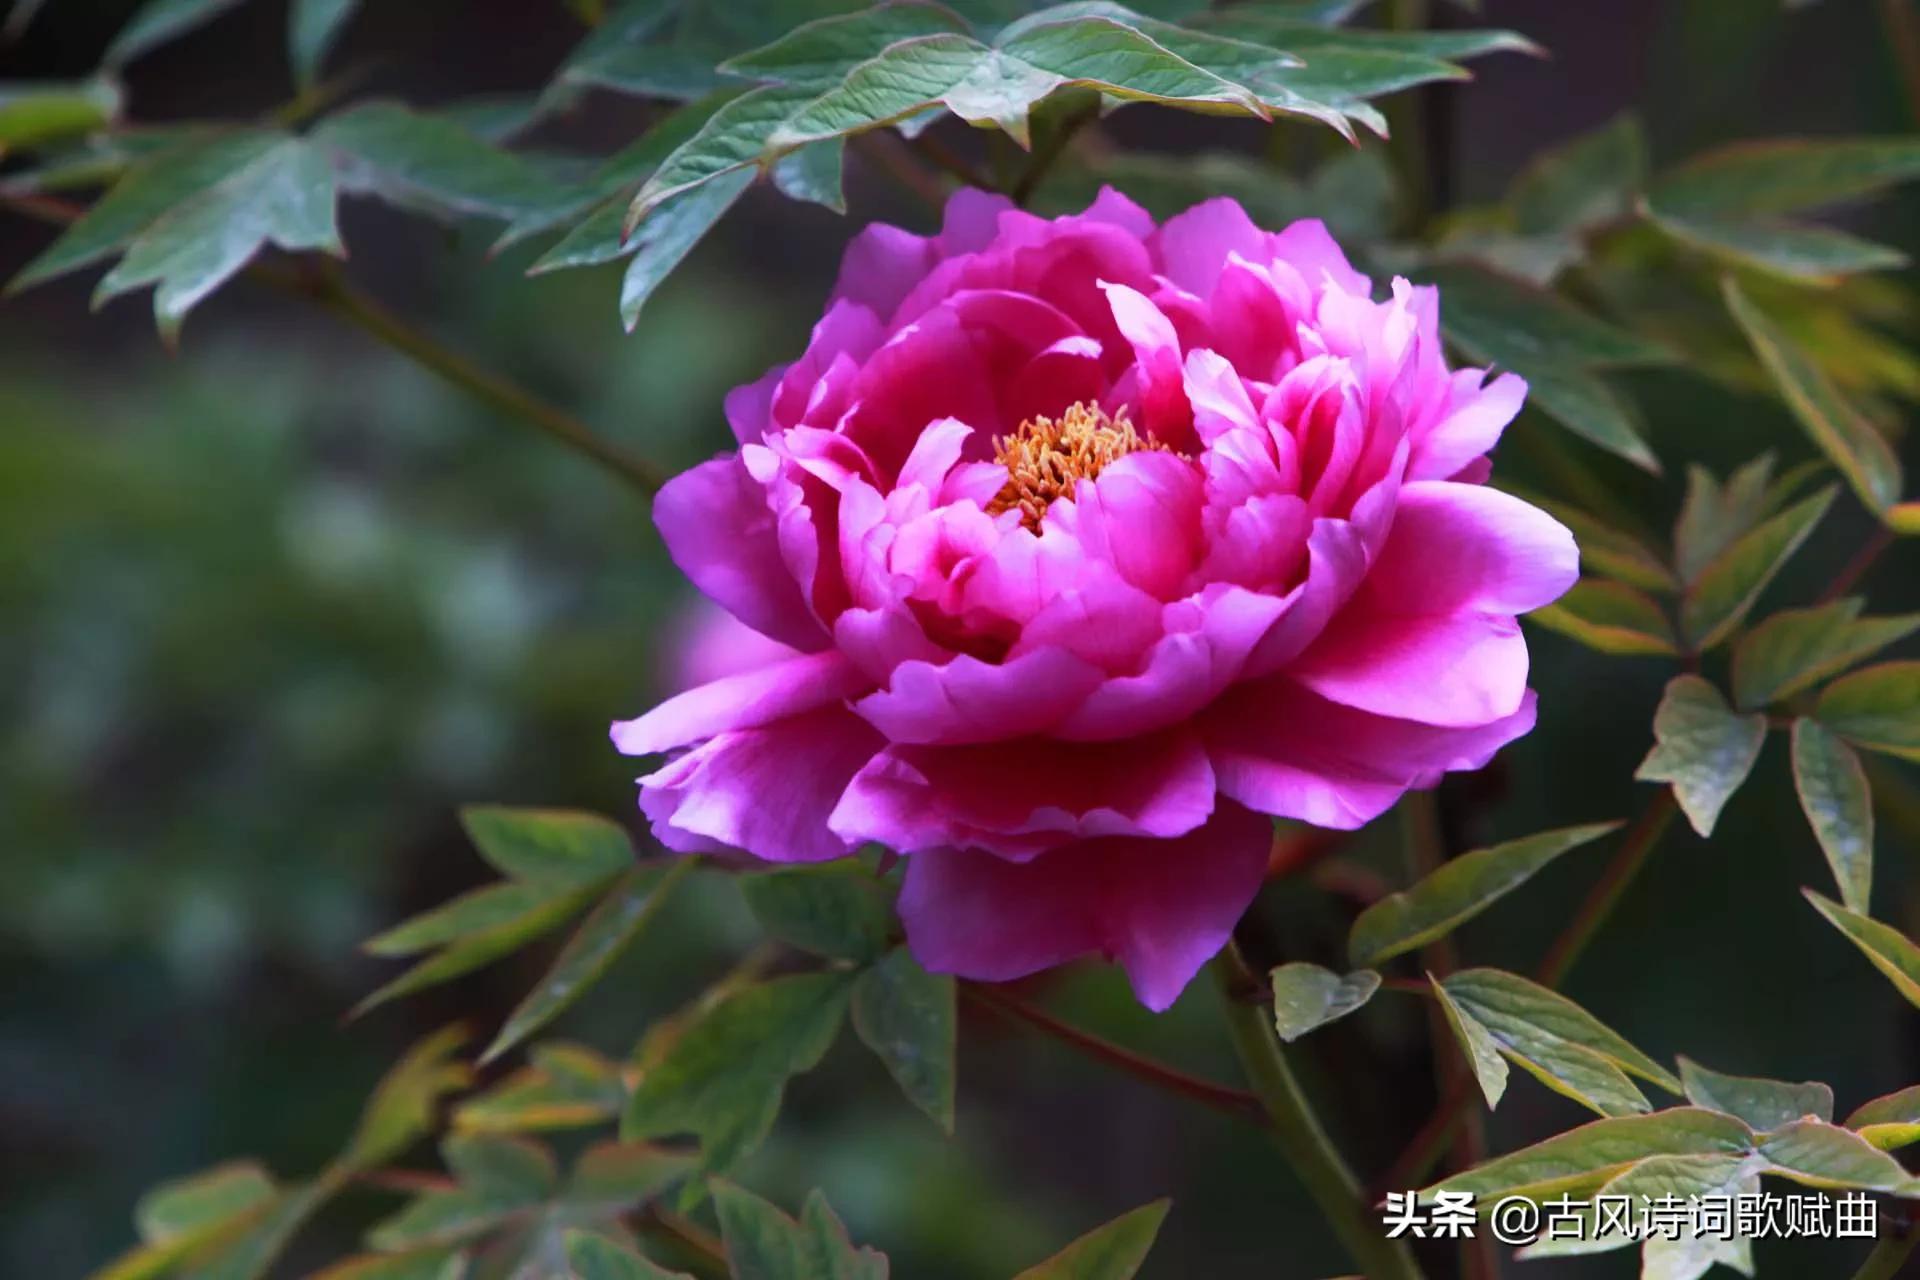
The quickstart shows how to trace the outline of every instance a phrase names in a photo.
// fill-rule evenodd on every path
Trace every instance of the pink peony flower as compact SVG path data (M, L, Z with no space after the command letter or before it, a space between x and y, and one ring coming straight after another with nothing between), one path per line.
M675 754L640 782L642 807L662 843L680 852L735 848L776 863L834 859L873 841L906 856L900 910L913 951L930 970L1007 980L1094 951L1122 963L1146 1006L1164 1009L1226 938L1262 882L1275 814L1333 828L1357 828L1448 771L1478 768L1535 723L1526 646L1514 616L1556 599L1577 576L1569 531L1527 503L1484 486L1488 452L1525 397L1518 377L1447 368L1438 338L1436 292L1397 279L1382 302L1317 221L1264 232L1230 199L1209 200L1160 226L1109 189L1083 214L1048 221L976 192L957 193L933 238L875 224L851 243L832 302L800 359L729 395L725 409L741 447L680 475L659 494L656 519L675 560L701 590L766 639L753 666L691 689L612 731L622 752Z

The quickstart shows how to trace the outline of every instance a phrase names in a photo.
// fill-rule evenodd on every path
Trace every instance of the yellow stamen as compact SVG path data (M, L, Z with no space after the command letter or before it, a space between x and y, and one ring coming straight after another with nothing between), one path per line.
M990 515L1019 508L1023 525L1036 533L1049 504L1056 498L1072 496L1077 479L1092 479L1108 464L1131 453L1147 450L1173 452L1164 442L1139 435L1123 408L1112 418L1095 404L1080 402L1069 407L1057 420L1039 416L1022 422L1015 434L997 438L995 460L1008 470L1008 481L986 508Z

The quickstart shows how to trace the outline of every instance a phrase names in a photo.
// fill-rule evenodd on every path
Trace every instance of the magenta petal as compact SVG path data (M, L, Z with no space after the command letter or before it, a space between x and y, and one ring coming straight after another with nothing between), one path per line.
M1273 257L1292 266L1312 289L1318 290L1329 280L1342 292L1363 299L1370 296L1372 287L1369 279L1353 269L1345 255L1321 221L1317 219L1302 219L1291 224L1272 239Z
M856 235L847 247L834 293L835 298L848 298L863 305L885 320L890 318L908 292L923 279L939 256L934 242L890 224L875 223Z
M1164 274L1185 291L1204 298L1211 294L1230 255L1236 254L1253 262L1268 259L1270 235L1256 227L1238 202L1225 196L1208 199L1167 220L1154 241Z
M644 755L665 751L718 734L763 725L832 703L840 703L870 687L870 681L840 652L830 649L730 675L672 697L637 719L614 724L611 735L616 748L626 755Z
M1102 682L1103 671L1060 648L1043 648L997 663L987 663L965 653L941 666L913 660L895 668L890 686L858 700L854 709L895 743L960 743L983 742L1047 731Z
M1366 597L1383 611L1430 614L1464 611L1518 614L1546 605L1565 593L1578 577L1579 555L1572 534L1554 518L1520 499L1485 486L1438 481L1418 481L1402 486L1393 529L1366 582Z
M782 560L777 522L764 487L752 477L736 455L726 454L686 471L668 482L654 499L654 518L673 560L702 592L761 633L801 650L816 650L825 643L825 632L809 608L799 585Z
M1512 617L1469 613L1456 615L1410 615L1379 612L1354 605L1345 610L1289 669L1290 674L1302 684L1336 703L1377 714L1439 726L1477 726L1512 715L1522 704L1529 667L1528 652L1519 625Z
M1140 377L1141 425L1145 431L1183 450L1188 447L1192 434L1192 410L1185 393L1183 363L1178 339L1171 321L1145 295L1125 285L1102 281L1116 326L1133 349Z
M1282 676L1235 687L1231 696L1203 717L1202 727L1223 793L1262 812L1336 829L1355 829L1388 810L1407 789L1432 785L1443 772L1482 768L1500 748L1533 729L1534 698L1529 691L1514 714L1469 728L1442 728L1369 714L1330 702Z
M946 847L982 848L1019 861L1074 839L1114 835L1176 837L1204 822L1214 805L1214 778L1197 736L1185 728L1119 742L1071 743L1035 738L973 746L939 747L893 745L875 757L850 784L830 823L846 838L872 840L903 853Z
M723 734L678 757L640 781L642 807L662 843L681 852L708 851L715 847L736 848L771 862L822 861L846 855L854 847L831 831L826 821L849 781L884 743L863 721L839 707L829 707L758 728Z
M1120 838L1092 840L1063 847L1022 865L972 851L931 851L910 856L899 907L914 955L929 969L984 981L1008 981L1089 953L1101 954L1123 965L1141 1002L1157 1012L1169 1007L1205 962L1220 950L1263 882L1271 839L1271 822L1236 805L1224 803L1206 824L1180 839L1161 841Z
M1513 374L1504 374L1482 387L1480 370L1463 370L1451 376L1454 395L1442 417L1417 443L1408 470L1411 479L1450 479L1491 449L1522 407L1528 388L1524 380Z

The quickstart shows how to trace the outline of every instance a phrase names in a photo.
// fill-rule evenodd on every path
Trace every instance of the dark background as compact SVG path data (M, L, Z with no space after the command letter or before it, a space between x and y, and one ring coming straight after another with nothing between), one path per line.
M89 280L67 280L0 305L0 1275L76 1277L131 1243L130 1205L152 1182L249 1152L296 1176L333 1152L370 1084L406 1042L456 1016L491 1028L543 969L545 947L343 1028L340 1014L390 971L354 952L359 938L487 878L455 826L455 806L475 799L629 812L634 766L607 748L605 723L647 707L662 686L662 633L686 598L638 501L612 480L300 303L239 283L193 315L177 358L154 338L144 296L88 315ZM816 1183L912 1280L1006 1276L1123 1209L1167 1193L1176 1204L1147 1276L1301 1280L1343 1265L1274 1153L1250 1133L969 1010L963 1025L959 1138L942 1139L850 1043L795 1089L775 1137L742 1176L790 1204ZM876 216L927 226L928 213L856 166L852 221L756 191L652 302L632 337L618 330L613 269L524 280L525 253L487 260L486 240L355 202L344 213L354 279L433 332L563 403L628 448L677 469L722 446L721 394L799 349L852 227ZM1725 1071L1830 1080L1842 1108L1920 1079L1920 1020L1799 898L1827 878L1774 741L1711 845L1676 832L1570 984L1570 994L1659 1058L1684 1052ZM1637 107L1663 163L1732 137L1909 129L1892 59L1865 0L1783 10L1772 0L1488 0L1484 21L1532 34L1553 56L1479 61L1477 82L1432 93L1453 200L1492 200L1533 152ZM1602 658L1536 631L1542 727L1484 776L1443 795L1460 847L1545 826L1628 815L1648 794L1632 781L1666 664ZM368 4L335 63L369 62L369 85L427 104L540 87L580 32L555 2ZM1432 1107L1432 1061L1404 997L1385 998L1306 1045L1311 1082L1356 1166L1376 1175ZM559 1030L615 1053L752 943L755 931L723 884L702 885ZM127 78L136 119L254 115L286 96L281 6L254 2L134 65ZM1770 446L1791 462L1810 452L1777 406L1669 372L1631 380L1664 458L1725 466ZM1224 1080L1234 1072L1205 983L1163 1018L1140 1012L1112 972L1083 968L1034 984L1031 994L1113 1036ZM1469 962L1528 968L1606 857L1600 848L1571 855L1461 936ZM0 60L0 79L85 74L132 4L55 3ZM1285 957L1336 962L1347 909L1307 886L1281 885L1261 910ZM1902 795L1883 794L1876 914L1916 933L1913 771ZM1156 148L1261 144L1257 131L1133 107L1109 122L1116 138ZM1769 599L1807 601L1869 531L1852 506L1832 516ZM1496 1150L1578 1122L1584 1113L1519 1076L1492 1126ZM301 1237L286 1274L340 1254L383 1200L351 1196ZM548 140L609 150L645 118L633 104L599 97ZM1792 1277L1844 1273L1854 1252L1761 1246L1762 1269ZM1878 238L1919 251L1915 199L1901 195L1853 218ZM0 266L9 275L51 238L40 225L0 212ZM1876 611L1920 607L1910 554L1870 578ZM1590 1263L1533 1263L1520 1275L1632 1275L1621 1255ZM1391 867L1390 830L1361 842ZM1650 521L1670 520L1677 478Z

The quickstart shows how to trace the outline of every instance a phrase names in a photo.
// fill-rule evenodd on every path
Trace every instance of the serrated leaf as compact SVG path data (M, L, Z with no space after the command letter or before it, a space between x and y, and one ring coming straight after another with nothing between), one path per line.
M1831 486L1753 528L1712 560L1684 593L1681 608L1681 631L1697 651L1710 649L1732 634L1768 585L1809 536L1831 505L1836 491Z
M1769 1161L1769 1171L1809 1186L1831 1190L1863 1189L1912 1194L1913 1178L1898 1161L1848 1129L1815 1120L1798 1120L1762 1137L1758 1151Z
M596 885L632 866L634 855L631 839L623 827L601 816L579 811L470 806L461 810L461 822L482 858L510 879L569 887Z
M1423 1197L1440 1190L1468 1192L1487 1199L1519 1194L1538 1201L1565 1194L1581 1199L1642 1160L1663 1156L1744 1156L1754 1149L1754 1136L1746 1125L1732 1117L1700 1108L1676 1107L1648 1114L1600 1119L1445 1179L1423 1192Z
M887 1280L887 1260L872 1249L856 1249L819 1190L811 1193L798 1223L767 1201L731 1183L716 1179L713 1184L714 1199L731 1274L735 1280Z
M327 54L358 6L359 0L293 0L288 19L289 58L297 80L303 86L311 85L318 77Z
M744 169L680 194L655 206L649 219L638 228L628 242L634 251L621 285L620 312L625 328L631 332L647 299L704 235L711 230L752 183L754 171Z
M1763 714L1736 715L1716 688L1700 676L1679 675L1668 684L1653 722L1656 744L1635 773L1636 780L1672 783L1675 796L1697 834L1710 837L1722 807L1749 774L1765 740L1767 724Z
M1506 1061L1500 1051L1500 1045L1489 1030L1458 1004L1441 982L1429 975L1429 981L1449 1026L1466 1056L1468 1064L1490 1109L1496 1108L1506 1089L1509 1073Z
M1679 1059L1686 1098L1698 1106L1734 1116L1758 1132L1771 1131L1807 1116L1831 1123L1835 1098L1830 1087L1818 1082L1794 1083L1717 1073L1684 1056Z
M553 930L590 906L599 892L597 883L577 887L555 886L550 893L520 915L496 925L461 936L363 998L348 1013L349 1020L357 1018L382 1004L464 975L500 959Z
M1870 1144L1882 1150L1895 1150L1920 1141L1920 1084L1869 1101L1854 1111L1845 1121L1845 1127L1855 1131Z
M1132 1280L1150 1251L1172 1202L1163 1199L1138 1208L1083 1236L1051 1258L1020 1273L1014 1280Z
M1679 651L1672 625L1658 601L1625 583L1584 577L1554 603L1529 614L1528 620L1565 635L1596 651L1616 655L1676 655Z
M8 292L16 292L95 262L122 248L176 208L215 187L274 149L285 137L275 132L245 132L194 135L165 148L134 166L96 204L10 282Z
M148 0L123 26L106 51L102 62L109 67L118 67L189 31L237 5L241 0Z
M1458 1009L1485 1030L1501 1051L1551 1088L1608 1116L1648 1110L1648 1103L1627 1077L1631 1073L1678 1094L1680 1081L1568 998L1519 976L1492 969L1468 969L1449 976L1440 984Z
M1770 513L1769 502L1774 493L1773 476L1774 456L1768 451L1737 468L1723 484L1703 466L1689 466L1686 475L1686 493L1675 523L1673 538L1676 570L1683 585L1693 584L1717 556Z
M837 1034L851 996L852 977L838 972L784 977L737 991L701 1013L645 1075L632 1094L620 1128L624 1139L653 1138L689 1132L700 1139L702 1168L722 1170L757 1146L774 1124L788 1078L816 1066Z
M312 250L344 254L335 219L337 192L325 155L301 140L287 137L218 183L167 211L131 241L121 262L100 282L93 299L96 307L121 294L150 285L156 286L154 309L160 331L171 338L188 312L269 244L294 252Z
M571 1006L595 983L657 915L695 863L690 857L668 862L657 861L633 867L610 890L579 927L543 978L514 1010L479 1061L483 1065L509 1050Z
M567 203L573 194L523 157L492 145L450 117L416 111L394 102L376 101L363 104L325 119L309 136L335 151L340 161L342 185L351 192L378 195L394 203L442 217L481 216L508 222Z
M927 973L904 947L896 948L860 975L854 989L851 1009L853 1026L862 1041L877 1055L909 1099L950 1136L955 1130L955 1057L957 1046L956 986L952 976Z
M1461 855L1449 861L1409 889L1389 895L1364 911L1353 925L1348 942L1349 960L1358 967L1370 967L1443 937L1522 884L1558 856L1619 828L1617 822L1570 827L1541 833Z
M516 1072L481 1093L462 1102L453 1115L455 1127L461 1131L510 1133L591 1126L616 1118L624 1106L627 1090L617 1065L592 1050L569 1044L547 1043L531 1049L532 1064Z
M95 132L111 123L120 113L122 95L116 84L105 77L82 81L28 81L0 82L0 155L30 149Z
M1856 596L1808 608L1781 611L1764 620L1740 639L1733 653L1732 675L1736 704L1746 710L1786 700L1920 629L1920 614L1860 618L1864 601Z
M1920 761L1920 660L1878 663L1837 679L1823 690L1813 716L1822 724L1860 747Z
M348 1170L374 1168L389 1161L433 1127L439 1103L444 1096L471 1083L471 1075L466 1065L453 1059L467 1039L464 1029L453 1025L417 1041L376 1086L339 1161Z
M1628 114L1537 157L1514 182L1507 196L1517 230L1524 234L1578 232L1629 214L1647 175L1647 147L1638 119Z
M879 883L861 866L849 861L824 866L785 869L739 877L737 882L748 905L763 928L776 939L818 956L863 961L873 960L885 950L891 923L889 904Z
M1294 962L1274 969L1270 976L1277 1032L1284 1041L1291 1042L1311 1031L1354 1012L1367 1003L1380 987L1381 979L1377 972L1363 970L1343 975L1307 962Z
M568 1280L693 1280L685 1273L668 1271L626 1246L599 1234L574 1230L565 1232L564 1245L571 1275Z
M1654 223L1679 243L1736 265L1751 268L1799 283L1832 284L1845 275L1896 268L1905 264L1908 258L1899 250L1829 228L1776 221L1733 221L1655 217Z
M1920 141L1910 138L1835 138L1827 139L1789 139L1736 143L1697 157L1655 181L1648 197L1654 210L1679 216L1780 214L1825 205L1870 193L1920 175Z
M1867 957L1908 1001L1920 1008L1920 947L1897 929L1840 905L1809 889L1803 889L1803 894L1815 908Z
M1723 283L1729 309L1744 330L1759 359L1808 435L1845 477L1868 509L1879 514L1901 499L1903 484L1900 462L1885 438L1843 398L1822 370L1761 311L1750 302L1732 278Z
M1850 909L1864 913L1870 909L1873 860L1874 823L1869 782L1859 758L1844 742L1816 721L1804 717L1796 720L1792 730L1792 766L1798 798L1835 877L1843 901Z

